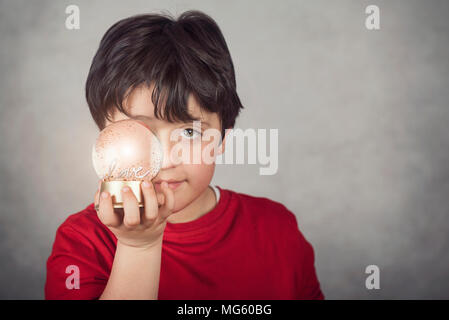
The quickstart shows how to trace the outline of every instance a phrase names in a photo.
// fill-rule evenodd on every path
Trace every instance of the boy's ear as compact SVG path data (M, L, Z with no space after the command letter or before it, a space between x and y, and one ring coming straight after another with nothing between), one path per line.
M225 135L217 149L217 156L223 154L225 151L226 140L230 133L232 128L230 128L225 130Z

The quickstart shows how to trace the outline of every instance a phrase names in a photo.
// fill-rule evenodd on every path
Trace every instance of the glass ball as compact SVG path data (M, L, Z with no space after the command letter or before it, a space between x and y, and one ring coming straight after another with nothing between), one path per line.
M162 146L159 140L146 123L138 120L128 119L115 122L104 128L100 133L93 147L92 154L93 165L98 177L104 181L115 181L119 180L128 181L139 181L145 179L152 179L157 175L161 167L163 154L162 150Z

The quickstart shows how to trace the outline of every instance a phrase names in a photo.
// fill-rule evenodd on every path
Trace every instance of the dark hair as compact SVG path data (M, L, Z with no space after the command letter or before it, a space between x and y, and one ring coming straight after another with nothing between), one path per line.
M122 103L134 88L144 85L150 86L154 82L154 90L151 98L155 108L154 117L172 122L177 121L186 122L196 120L188 112L187 103L189 95L193 93L202 109L219 114L223 136L226 128L233 128L236 118L243 107L237 94L234 67L226 42L218 26L212 18L199 11L186 11L176 20L168 14L144 14L132 16L117 22L106 32L93 59L86 83L86 98L91 114L101 131L105 126L106 119L110 120L111 112L115 107L121 112L130 117L127 111L123 108Z

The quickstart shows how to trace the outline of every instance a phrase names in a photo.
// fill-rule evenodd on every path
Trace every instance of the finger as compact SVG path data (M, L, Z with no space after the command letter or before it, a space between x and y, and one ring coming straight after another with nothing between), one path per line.
M141 185L142 192L144 200L144 215L143 215L146 225L151 224L154 222L158 214L158 201L154 187L151 181L147 180L144 180Z
M98 216L101 222L105 225L109 227L116 227L120 225L121 224L121 220L118 215L114 212L114 209L112 203L112 199L110 195L107 191L103 191L105 192L102 192L99 198L99 209L97 213Z
M140 224L140 212L137 199L132 191L129 187L125 186L121 191L122 193L124 212L124 216L123 223L127 228L131 228L135 227Z
M165 203L164 204L160 209L162 218L167 218L172 212L174 208L174 197L173 190L170 189L167 183L166 181L162 182L161 186L164 196Z

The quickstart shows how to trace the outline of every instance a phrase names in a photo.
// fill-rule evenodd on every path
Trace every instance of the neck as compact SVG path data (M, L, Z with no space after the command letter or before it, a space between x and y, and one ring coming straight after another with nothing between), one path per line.
M209 212L215 207L217 201L214 190L209 186L208 186L201 195L186 207L167 218L167 221L171 223L182 223L189 222L195 220Z

